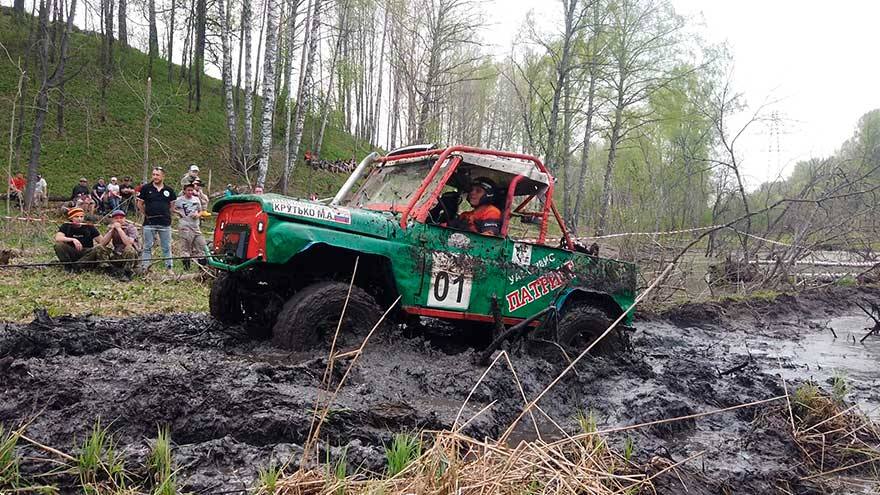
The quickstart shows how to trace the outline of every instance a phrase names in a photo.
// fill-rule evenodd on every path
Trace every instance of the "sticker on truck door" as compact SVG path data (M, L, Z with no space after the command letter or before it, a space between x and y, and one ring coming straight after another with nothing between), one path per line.
M473 276L473 264L469 257L440 252L434 252L431 273L427 304L431 307L459 310L467 310L470 300Z

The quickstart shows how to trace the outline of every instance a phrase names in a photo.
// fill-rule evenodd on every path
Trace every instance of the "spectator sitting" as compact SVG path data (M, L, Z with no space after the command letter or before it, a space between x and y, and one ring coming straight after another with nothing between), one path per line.
M70 271L81 268L71 263L80 261L87 262L98 261L98 254L94 244L100 237L98 230L92 225L83 223L85 215L83 209L75 207L69 210L67 214L69 222L62 224L54 237L54 250L59 261L67 263L64 268Z
M130 176L124 176L119 188L120 199L124 204L124 210L130 211L134 211L134 197L136 192Z
M9 188L8 192L10 199L14 200L18 200L20 203L23 198L27 182L22 173L20 172L13 177L10 177L9 182Z
M82 194L89 195L91 192L87 185L87 180L85 177L81 177L77 185L73 188L71 196L71 200L77 200Z
M111 177L110 182L107 186L107 190L106 194L107 202L111 211L114 211L118 209L121 202L120 186L116 177Z
M39 173L37 176L37 181L35 185L34 194L34 203L39 206L43 208L48 208L48 195L47 184L46 180Z
M105 200L106 198L107 186L103 178L98 178L97 182L94 186L91 194L93 202L97 205L98 212L103 214L106 210L106 204Z
M139 247L138 231L134 224L126 221L125 211L117 209L111 213L112 221L107 232L98 241L98 259L110 261L110 271L130 281L140 256Z
M199 168L196 164L191 164L188 171L182 178L180 182L182 187L188 184L192 184L196 180L200 177L198 177L199 172Z

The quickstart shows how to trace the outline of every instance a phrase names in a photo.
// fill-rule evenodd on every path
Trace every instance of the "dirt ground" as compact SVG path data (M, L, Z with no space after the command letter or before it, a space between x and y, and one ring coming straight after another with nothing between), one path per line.
M0 423L12 428L28 420L27 436L70 453L84 440L98 416L107 423L130 464L142 465L158 425L170 425L182 488L200 493L233 492L252 488L259 465L296 459L306 438L326 362L321 353L289 354L248 338L240 329L223 327L204 314L170 314L121 319L86 317L39 318L29 324L5 324L0 331ZM880 301L880 289L837 288L774 300L685 305L659 314L640 314L632 338L633 350L606 357L586 357L539 405L568 431L577 431L577 414L592 412L601 429L709 411L783 395L783 377L790 390L809 378L828 390L833 376L844 376L852 399L876 419L880 398L877 365L880 354L880 335L857 344L869 322L854 301ZM462 403L485 368L473 364L475 350L436 330L420 333L394 328L375 338L334 404L322 434L331 458L345 451L350 465L378 472L384 467L384 448L395 432L450 428ZM648 465L657 458L679 461L706 451L657 484L660 493L829 493L876 492L880 487L875 477L854 486L845 479L831 482L799 481L809 473L787 429L784 400L773 403L611 435L611 441L619 446L628 435L634 442L636 459ZM466 432L478 438L499 436L522 409L522 399L509 371L502 366L492 371L465 408L466 419L495 400L495 404L471 423ZM566 365L561 355L538 357L515 345L508 350L527 396L535 397ZM47 471L49 454L23 447L28 459L21 468L26 475ZM514 441L537 435L528 420L516 430ZM560 436L547 421L540 421L539 432L545 439Z

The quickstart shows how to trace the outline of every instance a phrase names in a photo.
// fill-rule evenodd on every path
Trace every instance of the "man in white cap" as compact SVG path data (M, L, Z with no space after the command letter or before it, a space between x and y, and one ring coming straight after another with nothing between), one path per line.
M199 172L199 168L196 164L191 164L187 173L182 177L181 182L181 189L188 184L192 184L195 180L199 178L198 176Z

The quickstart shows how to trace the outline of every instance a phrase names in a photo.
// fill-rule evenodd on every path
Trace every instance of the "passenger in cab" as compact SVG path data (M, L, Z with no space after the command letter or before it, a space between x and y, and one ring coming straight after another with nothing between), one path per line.
M462 213L454 220L448 223L450 227L486 235L501 236L502 213L493 203L497 194L497 186L489 179L482 176L473 180L467 196L468 203L472 206L473 210Z

